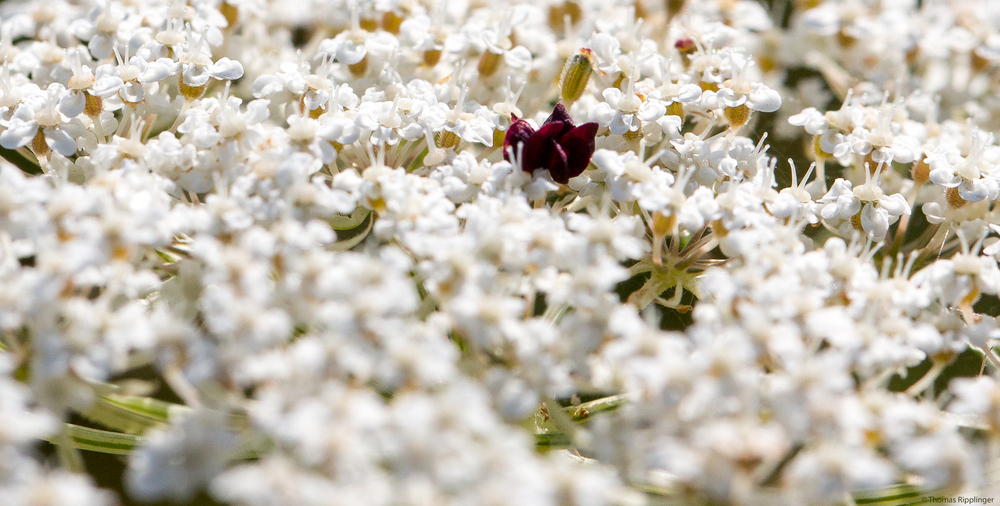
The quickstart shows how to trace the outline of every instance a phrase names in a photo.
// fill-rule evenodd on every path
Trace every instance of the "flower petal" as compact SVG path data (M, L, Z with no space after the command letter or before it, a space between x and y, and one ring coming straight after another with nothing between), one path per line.
M150 62L146 63L146 67L138 77L139 81L143 83L156 82L164 79L169 76L171 72L168 66L158 61L154 62Z
M553 111L543 124L543 126L557 121L565 123L571 128L574 126L573 120L566 110L564 105L561 103L557 103Z
M512 122L505 135L503 147L503 156L506 161L510 162L509 148L513 148L516 156L518 145L527 141L535 131L527 121L518 118L512 115Z
M59 106L59 111L69 118L73 118L81 114L85 107L85 97L83 91L73 91L64 96L60 101Z
M561 145L552 141L552 151L549 160L548 166L549 172L553 180L561 184L567 184L570 177L568 170L568 154L565 148Z
M241 78L245 72L240 62L224 57L209 67L209 74L217 79L229 80L233 80Z
M51 149L67 157L71 156L77 152L77 144L73 137L63 130L58 128L48 128L44 130L46 143Z
M14 149L25 146L31 142L37 134L38 128L38 124L33 121L26 121L16 116L10 120L7 129L0 133L0 146L9 149Z
M748 104L751 109L761 112L770 113L778 110L782 103L780 94L776 91L760 83L756 83L752 87L749 97L750 104Z
M524 143L522 163L522 169L528 172L533 172L540 168L549 168L551 162L554 156L558 156L555 152L556 141L562 137L561 133L565 125L562 121L544 124L540 129L531 135Z
M595 138L599 125L593 122L589 122L571 129L562 139L559 143L567 153L567 165L566 180L578 176L584 171L589 164L596 147ZM553 179L564 184L567 181L560 181L554 174Z

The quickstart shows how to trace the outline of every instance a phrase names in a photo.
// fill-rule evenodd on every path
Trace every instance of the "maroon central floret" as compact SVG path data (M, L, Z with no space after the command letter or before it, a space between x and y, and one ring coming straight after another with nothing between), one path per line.
M565 185L570 178L580 175L588 165L595 150L595 138L598 128L598 123L590 122L576 127L562 103L556 105L552 113L537 131L524 120L511 115L512 123L505 136L503 149L505 160L510 161L510 146L516 152L518 145L523 145L521 156L521 165L523 170L532 173L540 169L548 169L554 181Z

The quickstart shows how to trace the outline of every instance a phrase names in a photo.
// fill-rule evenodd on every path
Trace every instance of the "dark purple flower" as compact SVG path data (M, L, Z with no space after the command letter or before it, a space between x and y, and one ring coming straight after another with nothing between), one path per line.
M599 124L591 122L576 126L561 103L556 105L552 113L536 132L525 120L512 116L512 123L506 133L503 147L505 160L511 161L509 148L513 148L516 155L517 146L523 143L521 158L522 170L532 173L540 169L548 169L554 181L565 185L570 178L580 175L588 165L595 150L595 138Z

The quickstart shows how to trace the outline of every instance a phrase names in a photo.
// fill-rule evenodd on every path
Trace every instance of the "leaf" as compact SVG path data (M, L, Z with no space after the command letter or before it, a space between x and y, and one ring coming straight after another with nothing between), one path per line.
M565 407L564 410L574 421L581 422L586 420L595 413L615 410L623 404L628 401L628 395L621 394L598 399L577 405Z
M550 433L535 434L536 443L536 447L541 450L545 450L569 448L572 446L572 440L567 434L560 432L548 432Z
M369 234L373 227L374 221L374 217L372 213L366 214L367 220L367 224L359 228L357 233L348 235L329 246L329 249L335 251L346 251L361 243Z
M30 159L17 150L11 150L0 147L0 156L20 169L27 174L32 175L41 175L42 171L38 163Z
M336 230L351 230L361 225L371 212L370 210L359 206L348 216L336 216L328 218L328 221L332 228Z
M141 434L150 428L159 426L169 423L172 417L183 411L188 410L186 406L170 403L147 397L116 395L112 394L99 397L89 411L81 413L85 418L122 432L130 434Z
M127 455L142 444L143 439L138 436L84 427L72 424L66 424L65 430L73 449L91 451L110 454ZM58 444L58 439L49 441Z

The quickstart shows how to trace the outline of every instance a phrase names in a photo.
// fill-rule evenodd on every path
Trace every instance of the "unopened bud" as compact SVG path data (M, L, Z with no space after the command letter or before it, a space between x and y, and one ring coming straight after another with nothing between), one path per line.
M694 40L689 38L684 38L676 41L674 45L675 49L683 56L687 56L692 54L697 51L697 46ZM687 63L687 59L681 59L686 63Z
M580 52L569 59L564 66L560 80L560 90L562 99L568 102L574 102L580 98L588 85L591 75L595 67L595 58L593 52L589 49L583 47Z

